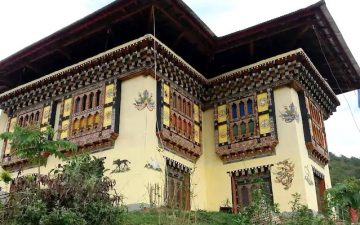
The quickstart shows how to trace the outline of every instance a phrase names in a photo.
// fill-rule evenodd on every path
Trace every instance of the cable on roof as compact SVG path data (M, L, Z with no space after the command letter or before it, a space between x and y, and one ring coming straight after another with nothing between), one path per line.
M321 41L319 37L318 31L317 31L315 26L313 25L312 27L314 31L318 41L322 54L324 57L328 67L329 67L330 73L335 81L337 88L342 92L340 93L344 93L342 89L339 84L339 83L336 78L331 67L325 54L323 48ZM351 116L354 123L359 133L360 133L360 128L356 121L354 114L348 100L345 95L346 94L341 95L343 96L345 100L350 111ZM360 99L359 102L360 103ZM360 106L360 104L358 105Z

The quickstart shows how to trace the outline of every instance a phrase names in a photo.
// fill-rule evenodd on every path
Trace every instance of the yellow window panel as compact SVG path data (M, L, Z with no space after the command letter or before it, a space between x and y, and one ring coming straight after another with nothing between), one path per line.
M257 102L258 112L261 112L268 111L269 107L268 100L268 95L265 91L265 93L258 94L257 97Z
M63 139L67 138L68 137L69 125L69 120L66 120L62 121L61 125L61 129L60 138Z
M165 103L170 104L170 86L164 83L163 86L163 98Z
M63 117L66 117L70 115L71 114L72 102L72 98L69 98L64 101Z
M105 104L113 102L114 94L114 84L108 84L107 86L106 84L105 91L106 89L105 100Z
M200 127L197 125L195 125L194 128L194 140L196 143L200 143Z
M218 112L218 117L217 115L218 119L217 117L219 123L222 122L226 121L227 119L226 109L226 105L224 104L225 105L218 106L217 110Z
M260 134L266 134L271 132L271 126L270 121L269 114L264 114L259 116L259 122Z
M17 118L15 117L13 118L11 118L9 126L9 132L13 132L16 124L17 122Z
M106 127L111 125L112 123L112 106L108 106L110 107L106 107L104 110L104 116L103 127Z
M164 106L163 109L163 124L168 127L170 126L170 110L168 106Z
M220 144L225 143L228 141L227 130L227 124L222 124L224 125L220 125L218 128L219 137L218 138L220 139L218 140Z
M49 106L45 106L47 107L44 107L42 120L41 124L45 124L49 122L50 116L51 107Z
M199 106L195 104L194 103L193 108L194 112L193 113L194 120L197 122L200 122L200 115Z

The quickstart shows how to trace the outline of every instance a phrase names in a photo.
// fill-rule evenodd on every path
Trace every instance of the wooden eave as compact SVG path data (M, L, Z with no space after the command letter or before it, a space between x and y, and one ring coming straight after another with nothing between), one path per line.
M153 32L153 14L155 15L156 37L180 56L208 79L218 75L278 54L300 48L304 50L321 74L328 82L336 94L360 88L360 69L323 1L297 11L237 32L221 37L217 37L196 15L188 6L180 0L117 0L84 18L25 48L0 62L0 92L8 90L81 61L85 59L132 40ZM322 45L319 45L318 36ZM297 32L297 36L292 35Z

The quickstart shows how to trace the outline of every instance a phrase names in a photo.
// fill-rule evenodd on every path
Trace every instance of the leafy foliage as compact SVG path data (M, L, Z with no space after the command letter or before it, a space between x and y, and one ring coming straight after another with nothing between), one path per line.
M8 140L11 141L11 147L13 152L17 157L29 160L31 162L39 166L47 163L47 155L53 155L58 158L64 159L65 157L63 153L59 150L76 150L77 146L69 141L63 140L53 140L55 133L54 129L49 125L44 131L40 130L38 126L30 125L26 127L16 126L15 127L13 132L5 132L0 135L0 139Z
M237 221L239 225L255 224L262 225L267 225L276 224L276 216L275 216L278 212L278 205L271 203L271 196L260 188L252 192L252 200L250 206L245 208L244 210L240 212ZM261 187L261 183L258 185Z
M52 224L59 225L75 224L117 225L122 224L124 209L120 204L122 199L114 190L115 182L104 175L105 170L104 163L104 159L92 158L88 155L84 155L75 158L69 161L64 165L51 171L49 175L39 175L22 177L15 179L15 192L10 195L10 198L3 209L4 221L0 220L0 224L4 224L21 225L25 224L32 225L48 225ZM114 195L109 193L114 191Z
M289 203L291 206L291 213L284 213L281 215L281 219L282 223L280 224L289 225L305 225L303 224L310 225L330 225L334 224L334 223L330 214L319 215L316 214L305 205L300 204L300 200L301 196L297 193L296 193L291 196L293 196L293 200Z
M12 180L11 174L7 171L5 171L5 170L1 172L0 175L0 181L2 181L7 184L11 182Z

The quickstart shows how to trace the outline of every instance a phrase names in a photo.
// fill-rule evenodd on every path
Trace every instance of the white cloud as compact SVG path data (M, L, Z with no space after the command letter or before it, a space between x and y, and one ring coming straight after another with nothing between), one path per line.
M110 1L111 0L101 0L96 2L87 0L63 0L59 1L51 0L12 0L10 1L0 1L0 60L45 37L62 28L87 15L96 9Z

